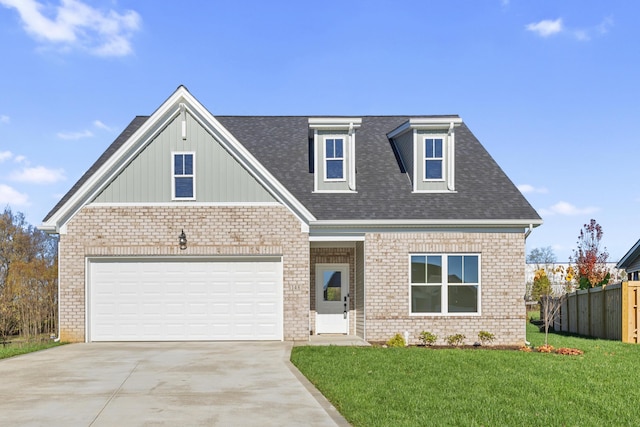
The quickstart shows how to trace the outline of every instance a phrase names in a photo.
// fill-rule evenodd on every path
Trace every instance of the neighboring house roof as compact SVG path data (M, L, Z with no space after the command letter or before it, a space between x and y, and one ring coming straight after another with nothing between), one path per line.
M640 256L640 239L635 244L617 263L616 267L620 269L628 269Z
M224 137L224 130L232 134L225 139L239 142L266 171L266 179L274 179L286 189L285 196L293 196L318 222L399 221L427 221L444 224L451 223L526 224L540 225L541 218L463 122L456 130L456 191L449 193L414 193L409 179L387 135L411 118L424 116L363 116L361 125L357 131L356 150L357 193L314 193L311 143L309 133L309 116L212 116L181 86L159 110L168 112L176 102L191 102L205 120L216 122L211 128ZM80 190L89 186L95 175L107 171L114 155L123 156L131 141L158 124L148 122L150 117L160 121L160 114L157 110L153 116L137 116L51 211L44 219L45 224L61 209L72 210L89 201L74 197ZM218 129L220 124L225 130Z

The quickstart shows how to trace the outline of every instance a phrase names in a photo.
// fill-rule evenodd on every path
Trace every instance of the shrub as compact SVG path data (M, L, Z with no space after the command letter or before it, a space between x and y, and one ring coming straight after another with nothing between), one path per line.
M456 334L454 335L450 335L445 338L446 341L448 345L453 346L461 346L466 338L465 335L461 334Z
M428 346L432 346L437 340L437 336L434 334L430 332L426 331L422 331L419 336L419 338L423 345Z
M493 342L495 338L495 334L491 333L487 331L479 331L478 336L478 338L482 345L489 345Z
M399 333L397 333L390 339L385 344L389 347L405 347L406 343L404 337Z

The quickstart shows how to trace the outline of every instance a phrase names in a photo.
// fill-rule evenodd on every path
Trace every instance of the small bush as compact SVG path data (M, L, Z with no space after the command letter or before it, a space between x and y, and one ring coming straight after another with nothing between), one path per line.
M422 331L419 336L419 338L422 344L426 346L432 346L437 340L437 336L434 334L430 332L426 331Z
M465 335L461 334L456 334L454 335L450 335L445 338L446 341L448 345L453 346L461 346L466 338Z
M526 352L532 352L532 351L531 347L524 345L526 346L521 346L519 349L519 351Z
M495 334L491 333L487 331L480 331L478 334L478 338L482 345L490 345L495 339Z
M385 344L389 347L405 347L406 343L404 337L399 333L397 333L390 339Z

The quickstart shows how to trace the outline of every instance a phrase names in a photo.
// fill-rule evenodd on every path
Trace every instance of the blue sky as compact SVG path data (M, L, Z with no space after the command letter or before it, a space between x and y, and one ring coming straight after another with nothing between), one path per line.
M3 64L0 81L0 204L24 213L35 226L136 115L149 115L182 83L215 115L278 115L459 114L546 222L529 236L526 248L552 246L560 262L568 260L582 225L594 217L604 228L603 242L615 262L640 238L639 203L638 135L632 125L640 111L640 62L635 46L640 38L640 3L626 0L596 1L520 1L516 0L446 1L193 1L172 2L109 0L0 0L0 55Z

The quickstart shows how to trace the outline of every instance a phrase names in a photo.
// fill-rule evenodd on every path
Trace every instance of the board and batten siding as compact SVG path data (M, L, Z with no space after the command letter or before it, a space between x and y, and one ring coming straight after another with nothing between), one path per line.
M640 256L639 256L626 268L626 272L628 273L638 271L640 271Z
M221 146L219 142L196 121L191 115L187 113L187 138L183 141L181 130L183 116L177 116L128 166L95 198L94 203L143 203L172 202L172 152L195 152L195 182L196 202L214 203L235 202L276 202L273 197L240 163Z

